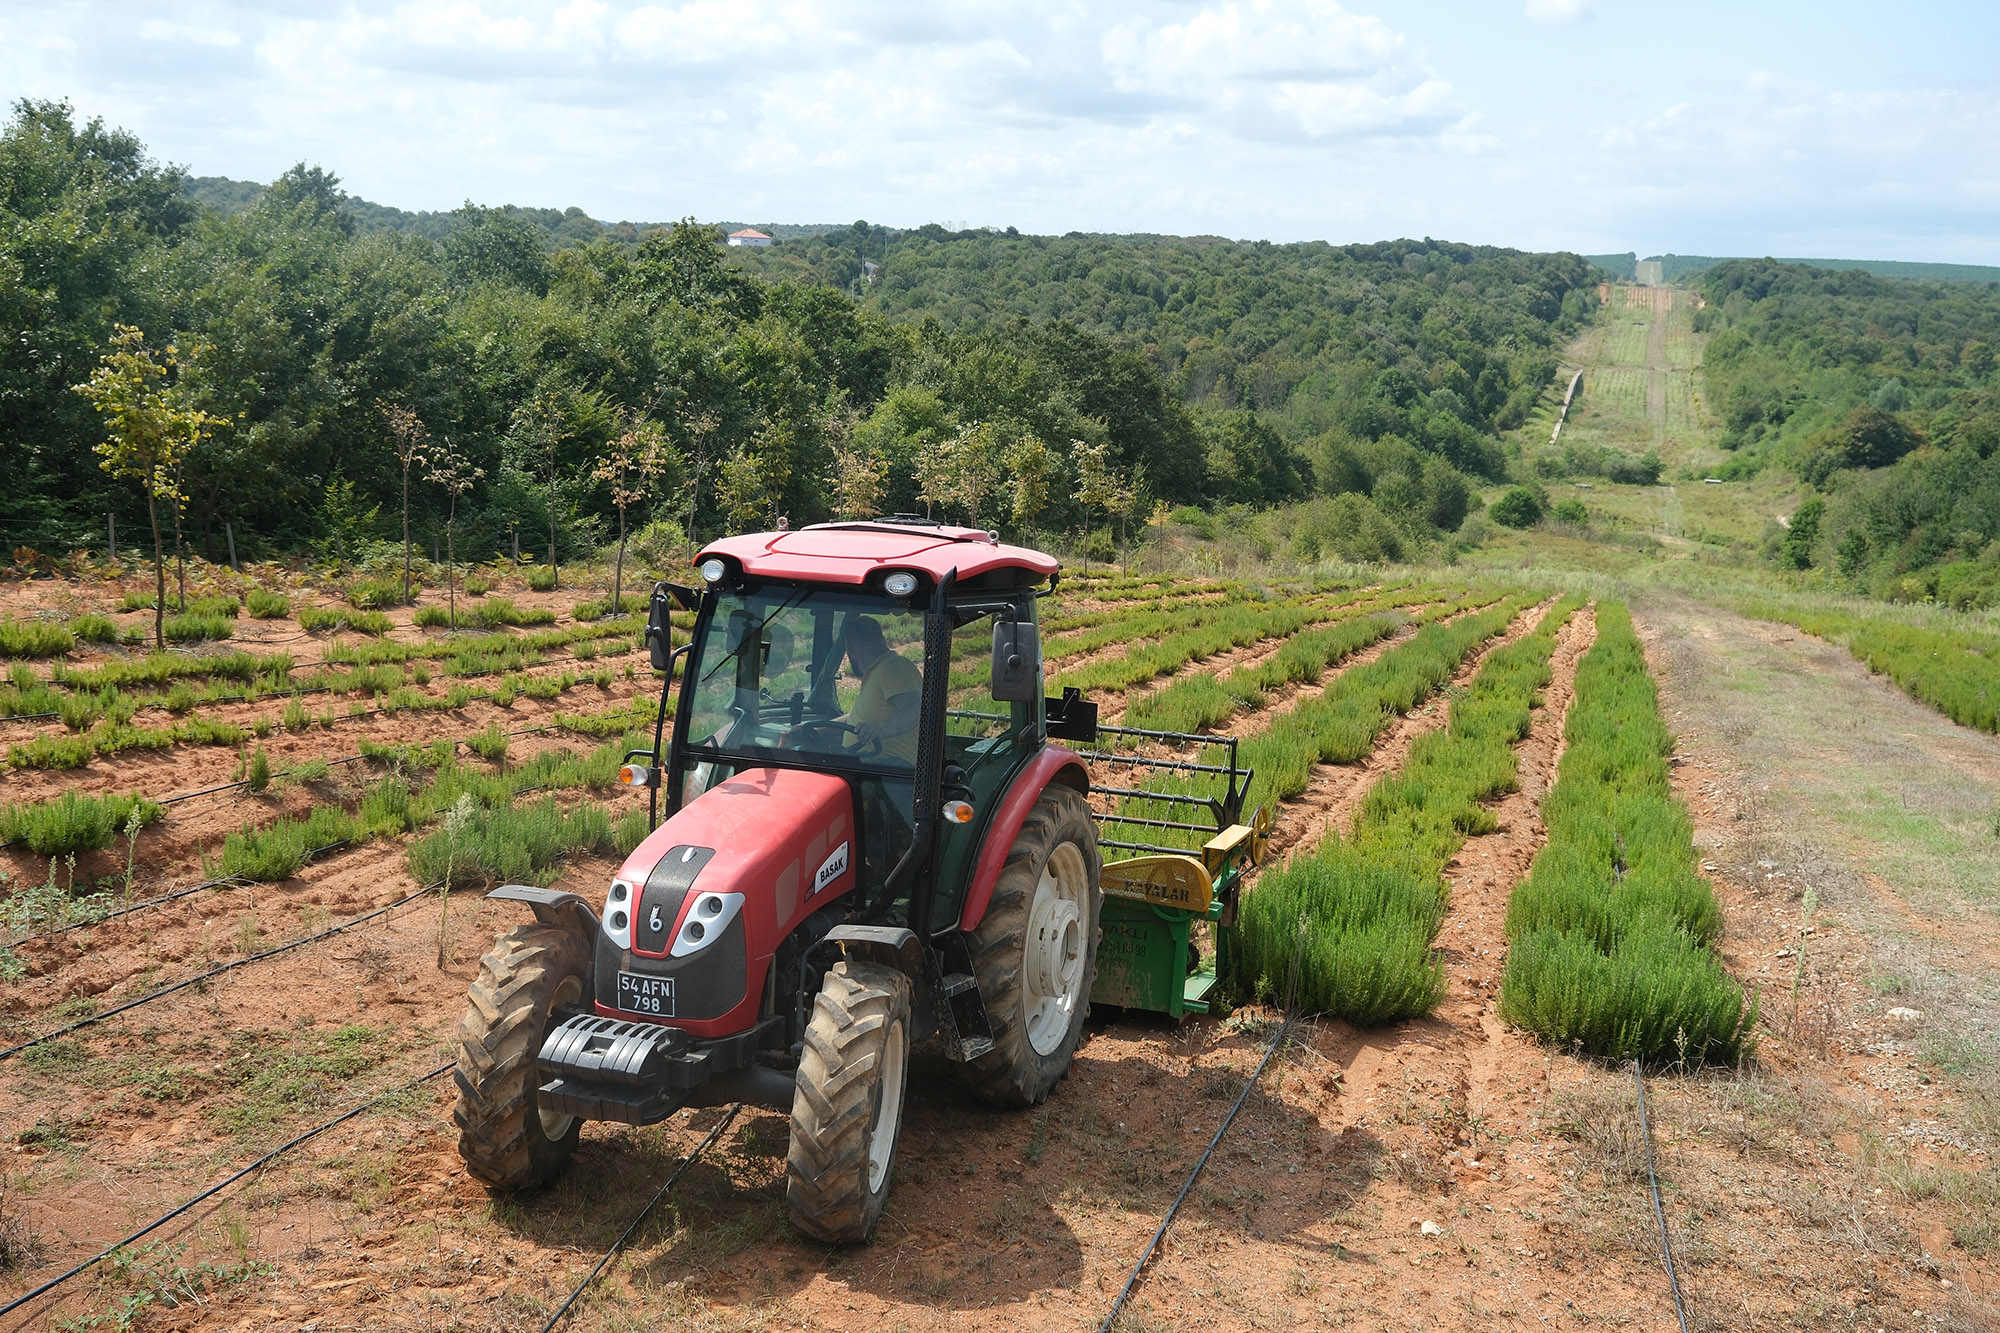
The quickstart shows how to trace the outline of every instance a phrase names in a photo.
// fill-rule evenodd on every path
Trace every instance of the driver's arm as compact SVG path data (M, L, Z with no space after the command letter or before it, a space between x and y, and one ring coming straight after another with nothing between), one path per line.
M905 734L917 727L921 709L921 691L910 691L891 696L887 700L892 715L885 721L858 724L856 728L857 741L863 745Z

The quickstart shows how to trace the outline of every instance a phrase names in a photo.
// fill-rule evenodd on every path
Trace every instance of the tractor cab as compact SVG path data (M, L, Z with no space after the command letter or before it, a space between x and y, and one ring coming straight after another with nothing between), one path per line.
M567 1163L584 1119L651 1124L683 1107L748 1102L792 1113L787 1193L795 1226L825 1242L864 1240L885 1206L911 1046L933 1039L974 1097L1001 1108L1039 1104L1069 1068L1092 997L1101 934L1112 952L1103 1000L1176 1013L1201 1010L1214 973L1189 946L1201 920L1225 929L1251 832L1237 821L1248 773L1167 750L1214 739L1100 728L1087 700L1045 698L1037 605L1057 585L1057 561L984 532L904 517L728 537L697 556L700 587L656 586L646 632L654 666L666 675L652 749L631 753L621 780L649 789L654 826L596 901L554 890L505 885L491 896L530 904L538 922L509 933L484 960L461 1031L456 1120L468 1169L497 1188L546 1185ZM668 618L675 606L695 612L690 642L672 651ZM1186 795L1184 784L1227 772L1224 799ZM1107 875L1103 850L1146 855ZM1100 840L1098 822L1143 835Z

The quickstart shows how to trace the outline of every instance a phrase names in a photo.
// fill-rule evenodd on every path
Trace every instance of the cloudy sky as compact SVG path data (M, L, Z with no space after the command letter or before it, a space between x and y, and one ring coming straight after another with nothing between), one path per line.
M1535 248L2000 262L2000 4L1674 0L1284 0L433 0L183 0L169 7L82 0L0 4L0 94L58 98L143 136L157 156L198 173L267 181L299 159L328 167L358 196L417 210L464 202L580 206L597 218L922 223L1347 241L1423 235Z

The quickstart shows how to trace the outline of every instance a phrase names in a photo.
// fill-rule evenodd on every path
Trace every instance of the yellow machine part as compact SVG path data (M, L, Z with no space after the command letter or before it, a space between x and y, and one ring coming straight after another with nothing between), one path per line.
M1197 914L1205 914L1213 901L1213 881L1203 861L1188 855L1154 854L1103 864L1100 884L1104 893L1158 906L1181 909Z

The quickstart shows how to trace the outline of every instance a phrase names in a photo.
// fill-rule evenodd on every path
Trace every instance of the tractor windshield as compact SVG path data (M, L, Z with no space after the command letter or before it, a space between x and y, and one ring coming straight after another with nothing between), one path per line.
M923 616L900 610L880 597L818 588L772 586L750 594L721 594L684 681L693 694L688 740L695 747L754 762L771 750L821 754L867 768L908 773L914 768L922 686Z

